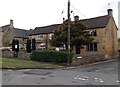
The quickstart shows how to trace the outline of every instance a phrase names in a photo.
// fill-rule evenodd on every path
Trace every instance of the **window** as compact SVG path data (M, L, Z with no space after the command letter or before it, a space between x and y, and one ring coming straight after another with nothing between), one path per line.
M43 39L43 35L38 35L38 39Z
M92 36L97 36L97 30L91 30L90 33Z
M97 48L98 46L97 45L99 44L95 43L91 43L87 45L87 51L97 51L98 49Z

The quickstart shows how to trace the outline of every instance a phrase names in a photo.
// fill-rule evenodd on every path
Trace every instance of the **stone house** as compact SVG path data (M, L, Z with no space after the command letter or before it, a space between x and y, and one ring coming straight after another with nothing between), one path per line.
M80 49L80 48L75 46L74 49L74 54L75 52L76 56L78 56L82 54L84 55L86 54L90 55L88 54L94 54L103 55L107 58L117 57L118 55L118 42L117 31L118 29L115 22L113 17L113 13L112 9L108 9L108 14L106 15L93 18L80 20L86 27L87 25L87 30L85 31L89 31L92 35L92 36L94 39L89 45L85 46L84 45L84 49ZM51 39L51 35L53 34L54 29L56 29L61 24L54 24L56 25L52 25L43 27L36 27L33 31L29 37L31 39L35 38L37 41L37 48L41 48L52 49L52 47L50 45L49 40ZM75 16L75 20L79 20L79 17L77 16Z
M113 17L113 13L112 9L108 9L108 15L102 16L97 17L88 19L81 20L82 23L86 25L88 29L85 31L89 31L92 35L92 36L94 39L90 44L84 47L85 48L80 50L80 52L78 48L80 47L76 47L76 49L74 50L79 56L79 52L81 54L95 54L93 53L102 54L106 56L104 57L110 57L108 58L117 57L118 55L118 39L117 35L118 37L117 32L118 28L117 27Z
M55 48L50 45L50 41L51 37L53 34L54 29L58 29L56 28L60 25L58 24L53 24L55 25L51 25L42 27L36 27L29 36L29 39L34 39L35 37L36 41L36 48L39 49L52 49Z
M25 45L27 38L28 40L29 33L30 31L22 29L16 28L14 28L13 24L13 20L10 20L10 24L3 26L0 27L0 32L2 39L1 37L2 42L1 40L2 43L1 44L2 46L0 47L4 47L6 45L4 43L5 41L12 42L13 39L19 40L20 49L21 48L25 48L26 45Z

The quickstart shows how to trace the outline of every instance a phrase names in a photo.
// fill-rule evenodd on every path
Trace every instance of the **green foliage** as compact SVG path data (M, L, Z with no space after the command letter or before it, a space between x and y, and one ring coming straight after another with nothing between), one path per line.
M8 41L4 41L4 45L7 46L11 46L12 44L12 43Z
M32 51L35 50L36 50L36 40L34 39L32 39Z
M16 47L15 50L17 52L19 52L19 41L17 40L15 40L15 45L17 45L17 49Z
M14 39L13 38L12 45L12 51L19 52L19 41ZM15 48L15 45L17 45L17 48Z
M87 27L79 21L73 21L75 22L71 22L71 28L70 26L71 32L70 31L71 43L70 41L71 47L75 46L76 45L80 45L81 48L83 46L81 45L86 45L92 41L94 39L90 37L92 35L88 34L90 33L84 30L88 28ZM67 28L68 25L66 20L59 28L54 31L54 35L52 36L51 45L57 47L63 47L63 45L65 45L67 50L67 38L68 32L67 34L68 26Z
M12 44L12 51L15 51L15 39L13 39Z
M32 52L31 57L32 60L40 61L47 62L60 63L67 63L68 59L68 55L69 57L69 61L72 62L73 54L74 53L69 53L61 51L47 50L36 50Z
M119 37L118 42L120 42L120 38Z
M31 40L28 39L27 42L26 49L28 53L31 53Z

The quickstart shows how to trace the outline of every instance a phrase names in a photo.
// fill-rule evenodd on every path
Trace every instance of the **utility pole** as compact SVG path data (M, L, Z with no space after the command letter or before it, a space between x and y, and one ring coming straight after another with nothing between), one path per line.
M70 0L68 0L68 53L70 53Z
M70 53L70 0L68 0L68 43L67 41L68 45L68 53ZM70 65L70 60L68 55L68 65Z

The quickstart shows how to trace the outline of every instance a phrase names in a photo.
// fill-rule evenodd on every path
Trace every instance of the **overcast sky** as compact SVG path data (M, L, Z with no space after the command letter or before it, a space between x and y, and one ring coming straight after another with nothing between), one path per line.
M9 24L9 20L12 19L14 20L14 27L24 29L34 29L35 27L39 27L48 25L62 23L63 16L65 18L67 18L67 1L69 0L0 0L0 12L1 10L0 19L0 26L2 26L8 24ZM95 17L105 15L107 15L107 9L109 8L113 9L113 15L115 19L117 25L118 27L118 3L120 0L71 0L71 11L73 11L72 15L71 13L71 17L73 20L73 12L75 16L76 15L79 15L81 20L82 19L83 19ZM64 8L64 12L61 16L61 14ZM110 5L107 4L111 3L110 4Z

